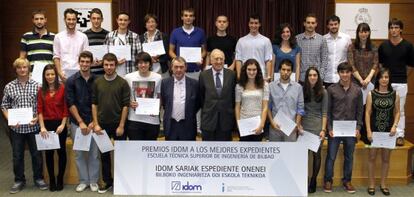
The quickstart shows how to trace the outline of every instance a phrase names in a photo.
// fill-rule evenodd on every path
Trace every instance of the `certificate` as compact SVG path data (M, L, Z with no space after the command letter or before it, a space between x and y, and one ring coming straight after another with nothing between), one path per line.
M163 42L161 39L160 41L156 41L147 43L142 43L143 51L148 53L152 56L154 56L166 54L166 53Z
M103 56L107 53L108 53L108 46L106 45L92 45L94 46L89 46L88 49L93 55L94 59L101 60L102 60Z
M37 148L39 151L44 150L49 150L60 149L60 146L58 134L57 134L53 131L48 131L48 136L47 138L43 138L40 134L36 134L35 137Z
M292 133L296 126L296 123L290 119L282 112L278 112L274 118L274 121L280 126L280 130L288 136Z
M34 66L33 69L31 76L32 79L40 84L42 84L42 78L44 67L48 64L46 63L36 63L32 66Z
M374 89L374 85L370 82L365 89L361 88L361 89L363 96L363 103L365 106L367 98L369 92Z
M382 148L394 149L396 145L396 135L392 136L388 135L391 133L385 132L372 132L372 138L373 140L371 144L371 147Z
M356 121L351 121L346 120L342 121L333 121L333 136L336 137L355 137L356 135Z
M259 126L261 121L261 117L260 116L256 116L254 117L243 119L241 119L237 121L239 129L240 135L240 137L251 135L255 134L255 128L256 130Z
M80 70L78 69L65 69L63 70L66 78L68 78L73 75Z
M113 150L114 148L114 147L108 135L105 130L100 131L104 134L100 135L98 135L95 133L92 134L92 136L96 143L98 147L102 154L103 153L108 152Z
M201 47L180 47L179 51L179 55L185 59L187 63L196 63L201 62L202 59L201 54Z
M296 81L296 74L292 72L290 76L290 80L292 81ZM274 73L274 81L276 81L280 79L280 73Z
M154 98L144 98L136 97L136 102L138 103L138 107L135 110L135 114L140 115L159 115L160 103L160 99Z
M302 144L310 150L316 153L318 150L321 143L320 137L314 134L307 131L304 131L304 133L298 137L297 142Z
M127 61L131 61L131 46L129 45L110 45L109 48L109 52L115 54L118 60L123 59L125 59Z
M83 135L80 128L77 128L75 135L75 137L73 146L73 150L84 151L89 151L90 149L91 140L92 136L92 132L88 132L90 133L86 135Z
M8 109L8 125L10 126L14 126L18 124L21 125L29 124L32 121L33 117L33 112L32 108L17 108L13 109Z

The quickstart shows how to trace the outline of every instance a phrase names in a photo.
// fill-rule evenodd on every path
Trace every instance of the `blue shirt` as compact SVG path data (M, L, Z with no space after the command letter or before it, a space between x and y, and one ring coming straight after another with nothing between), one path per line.
M286 53L281 50L279 45L272 45L273 51L273 52L275 55L276 61L274 67L274 72L279 72L280 66L281 61L285 59L289 59L293 64L292 72L295 72L296 66L296 56L299 52L300 54L300 49L298 46L292 49L290 52Z
M275 117L278 112L281 111L289 118L294 121L297 114L302 116L305 115L304 106L304 100L302 86L298 83L294 81L290 81L288 85L286 90L284 90L279 80L269 83L269 108L272 112L272 116Z
M194 27L194 30L189 34L186 33L183 29L183 27L178 27L172 31L170 39L170 44L175 46L175 52L178 57L179 55L179 51L180 47L200 47L205 44L206 39L204 31L200 28L198 27ZM188 63L187 66L187 72L196 72L200 70L199 66L195 63Z

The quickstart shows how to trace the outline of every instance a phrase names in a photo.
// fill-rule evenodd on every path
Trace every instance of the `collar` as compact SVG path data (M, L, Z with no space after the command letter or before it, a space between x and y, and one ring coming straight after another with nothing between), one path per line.
M74 74L74 78L79 79L84 79L81 74L81 71L79 71ZM95 78L96 76L91 72L90 71L90 76L88 80L88 81Z
M314 39L316 37L317 33L315 32L313 35L309 36L305 33L303 33L303 39Z
M223 68L219 71L217 71L213 68L211 68L214 76L216 76L216 73L221 73L219 74L224 76L224 68Z
M174 81L174 83L181 82L183 82L185 85L186 79L185 74L181 80L176 79L178 78L173 77Z
M118 29L117 29L115 30L114 31L114 35L113 33L114 37L116 37L118 36ZM127 38L128 37L130 33L130 31L128 28L125 34Z
M34 35L39 35L39 33L35 31L35 27L34 29L33 27L32 32ZM46 28L46 34L45 35L49 36L50 34L50 33Z

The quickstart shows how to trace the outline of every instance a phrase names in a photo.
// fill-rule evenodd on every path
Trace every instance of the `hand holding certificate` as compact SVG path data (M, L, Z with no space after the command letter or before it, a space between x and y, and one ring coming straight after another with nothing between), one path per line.
M114 148L114 147L108 135L105 130L100 131L104 134L100 135L98 135L95 133L92 134L92 136L96 143L98 147L102 154L103 153L108 152L113 150Z
M160 101L160 99L154 98L142 98L136 97L136 102L138 103L138 107L135 110L135 114L140 115L159 115Z
M35 137L37 148L39 151L42 150L49 150L60 149L60 146L58 134L57 134L53 131L48 131L48 137L43 137L39 134L36 134Z
M161 39L160 41L156 41L147 43L142 43L143 51L148 53L153 57L159 55L161 55L166 54L166 53L163 42Z
M303 134L298 136L297 142L301 143L310 150L316 153L318 150L321 143L320 137L311 133L307 131L304 131Z
M254 117L243 119L241 119L237 121L238 123L240 133L240 137L251 135L255 134L256 132L255 130L259 127L261 120L260 116L256 116Z
M75 135L75 137L73 146L73 150L85 151L89 151L90 149L90 145L92 136L92 132L88 132L90 133L86 135L83 135L80 129L81 128L77 128Z
M280 126L280 130L288 136L292 133L296 126L296 123L290 119L282 112L278 112L274 118L274 121Z
M129 45L110 45L109 48L109 52L115 54L118 59L118 60L123 59L127 60L125 61L130 61L132 60L131 55L131 46Z
M180 47L179 51L179 55L184 58L187 62L188 63L200 63L202 62L201 51L201 47Z
M396 135L392 136L390 136L390 133L386 132L372 132L372 140L371 147L379 148L383 148L394 149L396 145L396 140L397 136Z
M352 121L344 120L342 121L333 121L333 133L334 137L356 137L356 121Z
M33 112L32 108L17 108L15 109L8 109L8 125L11 126L21 125L30 124L33 118Z

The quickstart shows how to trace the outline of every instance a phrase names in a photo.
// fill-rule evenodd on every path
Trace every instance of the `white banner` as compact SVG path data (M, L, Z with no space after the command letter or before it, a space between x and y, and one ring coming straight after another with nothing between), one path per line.
M307 190L308 150L299 143L285 142L194 142L170 141L115 141L114 178L114 195L208 195L233 196L237 195L252 196L307 196Z

